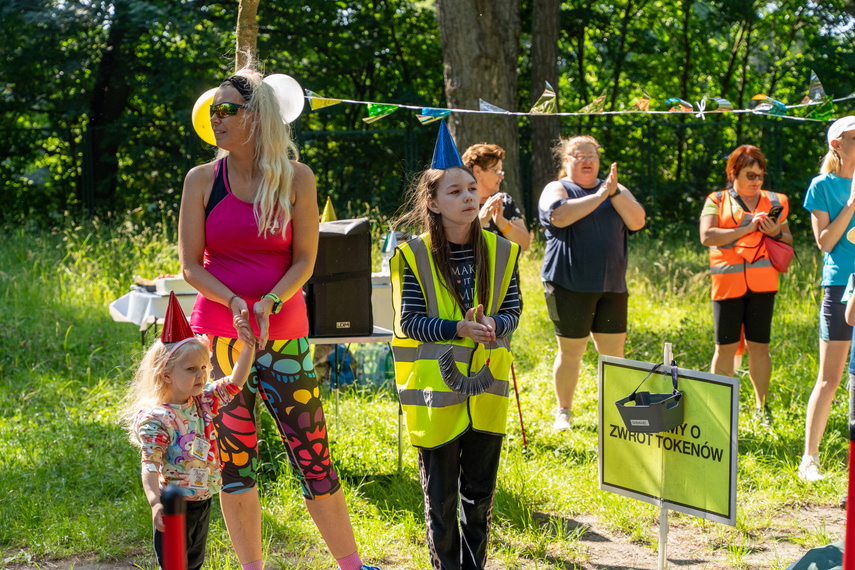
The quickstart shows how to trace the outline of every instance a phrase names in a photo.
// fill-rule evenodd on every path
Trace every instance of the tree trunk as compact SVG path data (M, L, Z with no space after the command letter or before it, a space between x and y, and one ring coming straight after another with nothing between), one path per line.
M444 59L444 74L448 104L450 108L479 109L479 98L509 111L517 111L517 70L519 50L520 22L519 0L471 0L467 1L435 0ZM519 171L519 133L517 117L468 113L454 113L449 117L448 124L460 152L464 152L470 145L483 142L498 144L507 152L504 162L505 178L503 190L511 195L517 203L522 203Z
M680 91L682 99L688 101L689 97L689 85L690 71L692 67L691 29L690 24L691 17L694 0L683 0L682 4L683 10L683 16L681 36L684 51L682 67L682 72L680 78ZM677 163L675 177L679 181L682 177L684 150L684 146L686 138L686 131L683 129L678 130L677 155ZM682 121L685 125L685 118L681 117Z
M558 84L559 80L558 59L558 45L560 29L560 0L534 0L532 18L532 45L531 49L532 75L531 102L535 103L543 91L546 82L550 83L556 91L556 103L558 103ZM530 228L534 222L535 203L542 188L556 177L557 169L551 150L560 132L560 121L558 117L546 115L531 117L532 128L531 133L532 156L531 163L531 189L532 203L524 206L530 206L529 223Z
M259 27L257 19L257 12L259 0L240 0L236 30L236 46L235 71L239 70L256 60L257 44L257 39Z
M125 46L126 37L135 37L127 13L130 7L127 1L116 1L114 5L114 13L111 21L108 39L96 71L95 81L89 105L88 143L84 148L84 185L90 187L83 190L82 202L85 209L92 213L96 210L115 210L119 164L118 155L120 142L127 139L127 133L117 125L128 104L131 91L129 80L133 77L130 68L135 56Z

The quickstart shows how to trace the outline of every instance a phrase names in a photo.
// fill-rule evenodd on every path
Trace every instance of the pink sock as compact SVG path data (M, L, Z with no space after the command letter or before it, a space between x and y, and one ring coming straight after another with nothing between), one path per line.
M248 564L242 564L241 566L242 570L263 570L264 565L262 560L258 560Z
M359 570L362 566L362 562L357 550L351 555L341 559L337 559L337 562L339 565L340 570Z

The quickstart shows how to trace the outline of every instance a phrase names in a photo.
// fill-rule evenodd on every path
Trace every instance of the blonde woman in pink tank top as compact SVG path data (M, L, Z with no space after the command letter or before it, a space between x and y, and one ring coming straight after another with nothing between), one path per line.
M179 252L184 278L200 292L190 320L195 333L208 335L212 343L214 378L229 375L240 346L238 330L257 339L259 349L245 389L215 418L223 477L221 504L232 545L244 570L262 570L261 509L255 479L257 452L254 411L255 396L261 391L265 405L274 416L294 471L300 479L307 508L341 570L378 570L361 564L343 492L329 454L323 410L318 397L294 399L295 392L316 393L317 381L308 353L308 326L302 288L313 272L318 240L318 208L314 175L308 167L296 161L298 155L287 125L281 119L276 95L257 72L245 69L226 79L215 94L211 110L211 121L218 148L217 160L192 168L186 176L179 220ZM235 317L248 310L252 324L242 324Z

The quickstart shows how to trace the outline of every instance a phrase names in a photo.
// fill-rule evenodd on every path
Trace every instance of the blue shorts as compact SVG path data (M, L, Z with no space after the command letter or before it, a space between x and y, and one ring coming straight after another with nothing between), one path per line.
M827 286L824 289L819 316L819 331L820 339L826 341L850 341L852 338L853 327L846 323L845 314L846 304L841 301L846 288L845 286Z

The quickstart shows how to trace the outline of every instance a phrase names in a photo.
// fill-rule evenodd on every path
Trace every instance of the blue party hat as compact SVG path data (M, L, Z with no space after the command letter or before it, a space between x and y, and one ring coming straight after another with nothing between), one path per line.
M453 139L445 121L441 121L440 127L432 161L430 169L445 169L457 166L463 166L462 162Z

